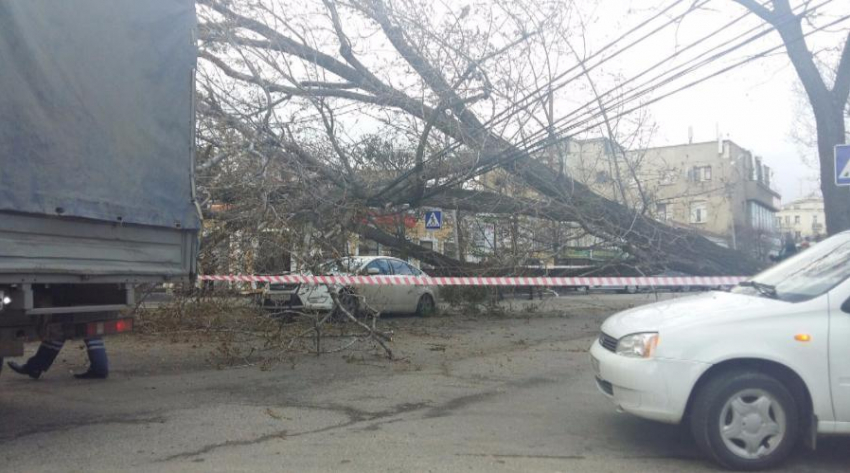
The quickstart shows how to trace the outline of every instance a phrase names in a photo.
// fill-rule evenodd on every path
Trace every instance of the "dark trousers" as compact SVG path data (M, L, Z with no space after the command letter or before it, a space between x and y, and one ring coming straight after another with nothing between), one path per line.
M64 345L64 341L46 340L41 343L35 355L28 360L26 364L28 368L42 372L47 371L52 365ZM84 339L87 348L87 352L90 363L89 371L104 374L108 373L108 361L103 340L99 337Z

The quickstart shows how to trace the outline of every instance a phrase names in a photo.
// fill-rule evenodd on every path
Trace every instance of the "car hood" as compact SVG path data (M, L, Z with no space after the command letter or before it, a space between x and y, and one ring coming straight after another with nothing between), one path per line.
M666 329L692 327L707 323L728 322L733 320L759 316L765 313L769 313L789 303L770 298L717 291L645 305L618 313L608 318L601 327L602 331L613 337L618 338L632 333L662 331Z

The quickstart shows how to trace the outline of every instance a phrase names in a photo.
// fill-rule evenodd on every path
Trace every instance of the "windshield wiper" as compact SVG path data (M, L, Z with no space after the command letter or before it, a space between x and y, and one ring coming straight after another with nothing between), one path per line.
M739 282L739 286L746 287L752 287L756 289L761 294L771 298L778 299L778 295L775 286L755 281L744 281L740 283Z

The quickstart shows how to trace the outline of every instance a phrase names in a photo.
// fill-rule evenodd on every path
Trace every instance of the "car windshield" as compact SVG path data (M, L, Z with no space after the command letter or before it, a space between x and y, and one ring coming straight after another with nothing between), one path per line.
M850 231L832 237L755 276L732 291L738 293L755 295L759 294L789 302L800 302L822 295L846 279L850 276Z

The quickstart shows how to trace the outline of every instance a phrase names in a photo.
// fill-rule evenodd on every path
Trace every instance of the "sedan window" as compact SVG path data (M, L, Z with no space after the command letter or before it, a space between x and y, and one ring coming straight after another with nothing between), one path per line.
M407 267L411 274L415 276L420 276L424 274L422 271L415 267L409 264L406 264Z
M376 259L367 265L364 269L364 274L369 274L369 268L377 268L379 271L379 275L390 275L391 273L390 267L386 259Z
M390 260L390 262L396 275L414 275L409 266L405 263L401 261L394 260Z

